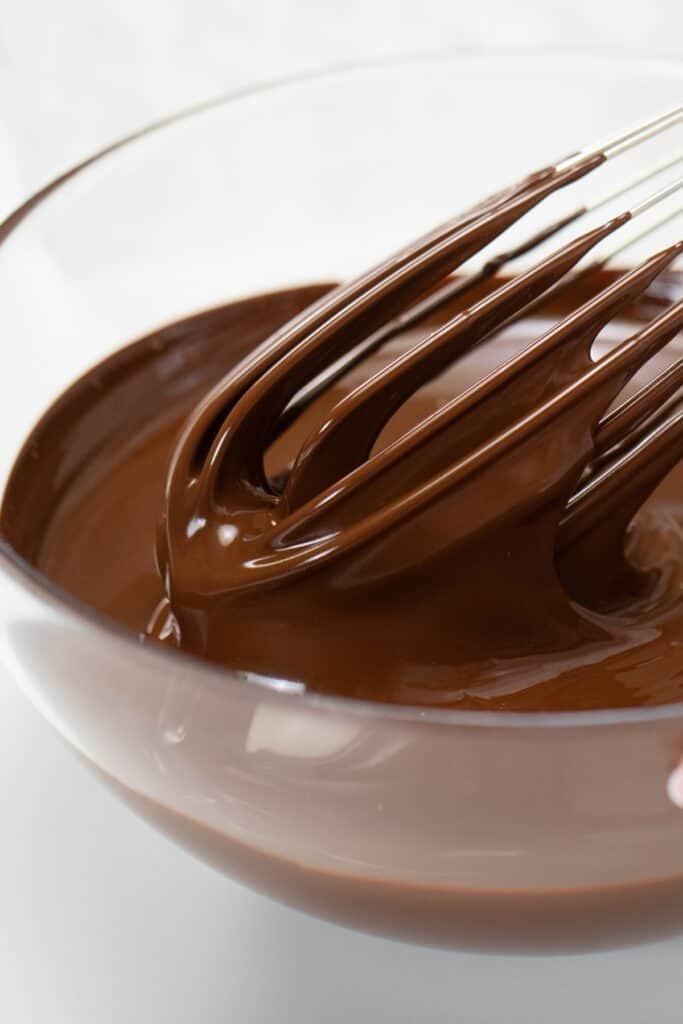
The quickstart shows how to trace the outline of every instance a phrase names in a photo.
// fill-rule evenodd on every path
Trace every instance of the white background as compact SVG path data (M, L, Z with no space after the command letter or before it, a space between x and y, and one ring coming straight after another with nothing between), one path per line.
M481 958L412 948L357 935L286 910L211 872L140 823L87 775L7 678L0 677L0 1019L10 1024L281 1024L342 1024L373 1021L484 1024L605 1022L675 1024L681 1021L680 970L683 941L598 956L536 960ZM0 217L53 174L109 140L180 106L246 82L369 55L436 48L599 51L682 57L683 5L680 0L611 3L580 0L503 0L465 3L422 0L222 0L3 0L0 10Z

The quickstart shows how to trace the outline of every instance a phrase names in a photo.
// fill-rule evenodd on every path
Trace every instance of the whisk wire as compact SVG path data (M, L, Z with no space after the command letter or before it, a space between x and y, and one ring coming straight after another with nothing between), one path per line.
M550 298L582 271L578 265L590 254L597 267L672 222L681 210L674 210L600 257L592 250L631 221L669 199L683 186L683 176L644 193L643 186L680 164L681 156L670 158L615 186L609 193L578 205L526 239L491 257L473 275L453 279L451 275L553 194L589 175L607 161L682 123L682 105L594 146L580 150L495 195L444 224L354 280L332 290L270 338L213 390L188 423L171 465L167 489L186 492L198 522L207 522L206 507L229 509L232 490L248 507L267 510L269 555L250 564L252 582L306 570L332 555L340 529L351 545L363 543L379 528L393 527L422 512L464 482L486 473L511 447L528 445L534 432L580 406L591 429L582 435L589 472L567 505L562 544L589 528L595 493L642 470L644 452L656 457L647 480L652 484L679 456L683 417L677 406L683 359L608 413L626 382L683 328L683 303L675 302L595 362L590 352L598 333L624 306L642 297L659 274L682 254L683 241L667 247L604 287L514 358L377 454L371 448L389 417L416 391L467 351ZM271 485L263 467L267 447L327 388L381 345L457 298L461 311L359 385L333 407L305 441L281 488ZM506 266L546 244L583 217L629 194L634 196L620 213L558 248L467 306L472 290ZM505 421L494 403L502 387L514 396ZM557 358L564 371L543 382L536 369ZM391 475L397 466L410 467L402 485ZM476 405L487 412L472 431L471 418ZM653 413L669 401L674 412L665 411L663 424Z

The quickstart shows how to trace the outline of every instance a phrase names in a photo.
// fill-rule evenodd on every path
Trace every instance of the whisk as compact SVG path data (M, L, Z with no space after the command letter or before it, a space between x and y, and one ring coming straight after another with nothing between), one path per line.
M554 193L595 172L604 163L683 121L682 106L607 142L574 153L534 173L435 229L367 273L329 292L267 340L212 390L186 423L170 465L158 557L174 607L189 608L199 600L285 587L308 575L328 571L370 584L452 552L501 524L520 523L542 514L551 526L545 531L559 572L573 596L597 603L614 589L609 572L598 588L585 586L596 537L622 551L625 531L641 503L682 455L683 415L678 392L683 381L682 358L615 408L614 401L633 375L683 328L683 302L674 302L597 360L590 354L596 337L619 312L642 296L658 275L683 252L683 241L671 244L618 277L522 351L379 452L372 449L389 419L413 393L513 320L521 317L582 271L576 265L602 241L682 187L683 177L647 192L643 186L681 161L679 156L651 169L594 202L577 206L526 241L487 260L475 274L453 277L454 271ZM264 453L325 390L383 343L457 297L462 310L341 398L307 438L294 461L278 479L267 478ZM579 236L468 304L467 295L519 256L528 254L593 210L632 191L638 196L624 211ZM624 572L623 562L615 563L613 577Z

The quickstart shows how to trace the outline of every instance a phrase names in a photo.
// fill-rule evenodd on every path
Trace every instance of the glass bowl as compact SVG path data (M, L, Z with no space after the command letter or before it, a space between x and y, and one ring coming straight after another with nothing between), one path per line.
M339 923L406 940L485 951L552 952L629 944L683 930L683 814L667 796L667 783L683 752L683 709L680 705L636 710L543 714L476 713L394 707L294 692L285 684L225 670L151 646L88 609L43 578L5 540L0 547L0 639L2 660L46 717L84 759L139 812L214 866L279 899ZM671 106L683 80L680 66L578 57L487 57L442 55L389 61L309 76L219 99L134 135L65 175L23 206L0 229L1 390L0 473L4 481L25 435L47 406L76 376L123 344L179 317L243 296L302 283L345 279L494 188L582 144Z

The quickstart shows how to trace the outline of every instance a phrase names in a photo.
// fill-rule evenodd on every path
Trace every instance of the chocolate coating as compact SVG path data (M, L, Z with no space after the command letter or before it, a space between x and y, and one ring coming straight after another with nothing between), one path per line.
M177 591L180 629L169 611L156 553L160 509L168 508L167 468L186 418L210 388L277 328L331 287L320 285L244 300L167 327L119 352L76 383L43 418L20 455L5 495L1 523L3 537L25 558L70 593L142 635L181 646L211 660L265 676L290 679L320 691L408 704L520 710L555 710L659 704L682 699L679 652L683 637L680 583L683 474L675 468L627 535L628 557L601 541L584 549L583 569L556 551L557 526L581 468L586 435L585 421L551 423L553 457L495 464L485 490L454 489L435 514L394 533L382 533L371 548L350 548L320 571L308 571L261 588L229 587L218 594L202 581L212 579L217 567L192 561L182 580L198 581L187 593ZM404 433L445 408L453 397L516 353L560 317L615 280L608 273L595 272L441 373L389 412L372 449L385 454ZM264 464L268 480L285 482L305 439L353 389L457 311L457 301L396 338L328 389L270 447ZM383 500L405 488L407 473L419 484L453 458L454 436L446 434L383 477L363 515L381 514ZM671 275L668 288L655 289L609 324L598 342L605 348L668 307L678 279ZM530 495L547 486L552 499L524 515L506 513L505 500L523 474ZM485 439L496 424L496 405L465 420L459 444ZM618 602L607 611L596 598L605 575L616 581ZM676 357L664 350L649 362L644 376L653 376ZM244 519L257 527L263 509L244 506ZM173 523L186 532L192 525L181 509ZM496 505L495 530L486 529L488 509ZM511 388L505 401L523 401ZM613 398L600 394L600 409Z

